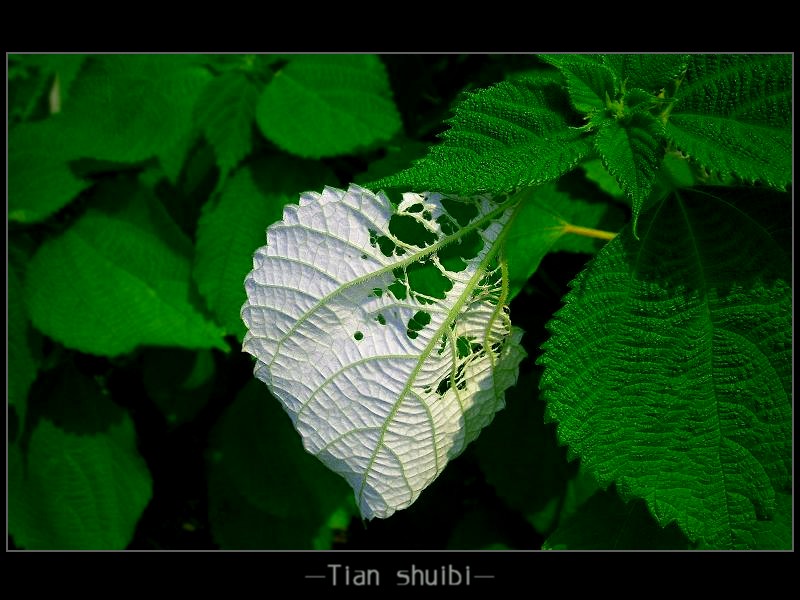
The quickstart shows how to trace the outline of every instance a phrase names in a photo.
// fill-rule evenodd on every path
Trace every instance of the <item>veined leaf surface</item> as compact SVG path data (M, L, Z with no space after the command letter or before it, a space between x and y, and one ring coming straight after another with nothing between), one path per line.
M791 430L792 418L791 277L788 247L789 195L762 190L748 191L708 187L675 192L643 217L639 242L628 228L608 244L575 280L563 306L548 325L553 335L544 346L541 388L548 405L547 417L558 422L558 434L604 487L614 481L623 498L643 498L662 527L675 520L691 541L716 548L758 549L785 539L781 495L791 490Z
M300 204L286 206L282 220L267 229L267 245L255 251L254 268L245 281L248 299L241 312L248 329L242 348L257 358L255 373L282 403L303 439L304 447L351 484L363 518L386 517L410 505L444 468L448 460L457 456L504 405L504 391L515 382L524 351L519 344L522 332L511 328L505 304L506 290L496 258L503 237L512 218L512 202L500 204L482 196L463 203L437 194L405 194L396 210L386 196L352 185L347 192L331 188L301 195Z

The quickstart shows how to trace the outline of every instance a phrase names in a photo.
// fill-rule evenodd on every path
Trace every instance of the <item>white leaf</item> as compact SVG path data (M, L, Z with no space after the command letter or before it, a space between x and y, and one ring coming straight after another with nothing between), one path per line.
M516 382L519 363L526 354L520 345L521 329L511 329L497 254L514 209L481 196L468 200L475 216L462 227L446 210L440 193L405 194L396 211L386 196L352 185L347 192L333 188L301 195L299 205L286 206L282 220L267 229L267 245L255 251L254 268L245 281L248 299L241 312L248 329L242 347L257 358L255 374L282 403L302 437L305 448L346 479L353 488L363 518L386 517L410 505L441 472L449 459L456 457L504 405L504 391ZM421 288L408 274L423 264L434 265L450 289L439 294ZM392 217L425 226L427 246L408 244L390 231ZM450 266L459 271L447 271L442 257L447 246ZM470 234L481 250L466 250ZM453 267L453 247L462 254Z

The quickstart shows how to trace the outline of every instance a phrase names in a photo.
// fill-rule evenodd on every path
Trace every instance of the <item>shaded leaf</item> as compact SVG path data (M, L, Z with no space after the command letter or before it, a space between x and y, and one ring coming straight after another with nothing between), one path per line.
M531 391L537 387L536 378L531 375L521 375L517 385L509 391L506 410L500 412L492 423L474 444L473 451L488 482L509 507L526 516L535 514L563 495L571 467L567 463L565 450L557 445L552 426L546 426L543 421L544 403L531 396Z
M27 412L28 392L37 375L40 340L39 336L30 328L24 302L22 282L15 269L10 264L7 271L8 299L8 338L7 342L8 380L7 396L8 406L13 408L16 413L18 422L18 432L22 432Z
M242 72L227 72L209 82L198 99L195 109L196 120L214 150L221 173L229 171L251 152L253 139L252 129L255 116L255 110L258 99L258 86Z
M142 367L142 381L149 396L158 406L168 423L178 425L194 418L207 403L211 394L214 379L215 367L213 356L210 350L190 351L173 348L148 348L144 353Z
M324 531L330 519L343 509L350 514L355 513L355 507L343 481L323 466L304 450L280 404L255 381L251 380L223 416L212 434L213 457L209 474L210 516L215 539L223 548L236 549L297 549L312 548L315 542L324 543ZM341 519L333 519L333 525L340 524Z
M89 187L92 183L75 175L69 167L68 158L71 152L61 135L60 119L56 118L38 122L21 124L10 131L8 142L8 220L32 224L50 216L73 200L80 192Z
M48 418L40 420L32 433L25 454L16 444L9 447L9 530L17 545L30 549L124 549L132 539L136 525L152 494L152 480L146 464L137 451L135 431L130 417L103 395L93 381L74 373L66 388L56 388L49 402L60 404L65 428ZM72 403L72 392L82 393L78 403Z
M70 146L72 158L84 157L117 162L137 162L151 157L169 148L188 135L193 126L192 115L195 101L211 76L200 64L199 57L176 55L94 55L72 87L70 96L63 108L60 133Z
M614 491L601 491L592 496L545 541L542 549L569 550L646 550L687 549L691 546L679 528L673 523L662 529L653 518L642 501L636 499L625 504Z

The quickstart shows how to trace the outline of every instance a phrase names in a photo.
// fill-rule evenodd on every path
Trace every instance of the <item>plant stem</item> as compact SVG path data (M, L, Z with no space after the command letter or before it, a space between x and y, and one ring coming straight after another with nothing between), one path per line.
M587 237L609 240L613 239L617 234L617 233L601 230L567 224L565 226L564 233L566 234L570 233Z

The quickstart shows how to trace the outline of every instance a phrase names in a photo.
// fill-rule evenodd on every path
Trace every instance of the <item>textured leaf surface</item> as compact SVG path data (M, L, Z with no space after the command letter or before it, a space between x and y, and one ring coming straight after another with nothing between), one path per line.
M658 525L641 500L634 500L628 503L623 502L614 491L600 491L590 498L545 541L542 549L571 550L648 550L687 549L690 545L686 537L673 522L664 530Z
M258 103L256 116L259 127L266 137L288 152L307 158L317 158L345 154L381 141L388 140L401 129L402 124L393 100L386 70L378 57L373 55L308 55L292 58L264 89Z
M300 204L286 206L282 220L267 229L267 245L255 252L254 268L245 281L248 299L241 313L249 329L242 347L257 358L255 373L284 405L307 449L350 483L364 518L384 517L410 505L444 468L448 460L458 455L504 404L503 391L515 383L518 365L525 353L518 344L522 332L510 329L495 257L499 249L498 239L511 216L509 208L482 197L467 205L435 195L405 194L396 211L384 195L353 186L347 192L331 188L301 195ZM474 213L463 228L443 207L448 201Z
M61 401L69 401L68 408L62 407L65 417L63 427L49 419L42 419L33 431L25 455L16 444L9 447L9 530L17 545L30 549L124 549L132 539L136 525L152 494L152 480L146 465L137 450L135 430L129 416L101 395L94 382L84 377L54 391ZM81 397L69 397L70 392L81 392Z
M609 118L603 120L600 124L594 139L596 149L600 155L604 165L615 178L632 203L634 230L641 210L650 193L664 155L663 128L655 118L644 112L620 120Z
M679 148L701 163L705 168L724 177L732 174L748 181L760 181L781 189L792 181L792 60L790 55L768 55L692 55L685 79L678 90L671 115L666 125L666 133Z
M371 184L371 188L394 187L416 190L437 190L466 196L483 192L504 193L523 187L553 180L575 167L591 148L583 133L572 127L563 114L569 114L568 101L559 81L550 77L538 76L504 82L469 95L455 107L455 115L448 121L450 128L442 136L442 143L432 147L428 155L403 172L379 180Z
M99 55L91 57L73 86L70 97L64 106L61 135L68 140L73 158L83 157L122 162L136 162L152 157L172 146L189 133L193 126L192 114L196 99L212 76L202 67L198 57L175 55Z
M226 349L220 328L205 319L190 303L190 283L191 245L154 198L146 191L130 183L111 183L99 191L92 207L64 233L43 243L31 261L26 278L26 292L31 320L39 330L67 346L87 353L113 355L125 353L142 344Z
M618 86L613 70L606 65L603 55L596 54L590 55L567 54L563 55L541 55L541 58L559 69L566 79L570 97L573 105L579 112L590 115L605 109L607 101L615 99Z
M627 89L640 88L655 95L668 84L681 76L685 70L689 59L687 55L677 54L608 54L603 57L604 62L616 75L618 81L623 82Z
M214 537L224 549L305 549L314 547L314 539L332 515L341 509L356 512L348 486L305 451L289 420L273 397L256 380L251 380L222 417L212 435L213 458L209 481L210 513Z
M92 183L75 175L70 168L68 162L70 151L61 135L60 118L40 122L20 124L10 131L8 142L8 220L32 224L50 216L74 199L80 192L89 187Z
M234 168L252 150L253 126L256 105L258 101L258 86L242 72L227 72L209 82L198 99L195 110L197 121L207 139L214 149L220 170L226 172Z
M253 248L264 242L264 224L280 219L284 205L296 199L302 190L323 185L334 180L333 174L318 163L278 156L258 160L242 169L227 183L217 203L207 202L198 224L196 257L193 274L199 289L213 313L229 334L235 334L240 341L246 332L239 313L246 297L242 283L252 267Z
M542 387L550 418L558 422L558 435L605 486L615 481L622 496L644 498L660 525L675 520L691 540L719 548L757 548L756 534L762 522L775 518L776 496L791 486L791 279L787 239L790 204L786 195L763 191L738 192L717 188L691 189L668 198L640 224L641 242L627 229L605 247L575 281L564 306L549 324L553 337L544 345Z

